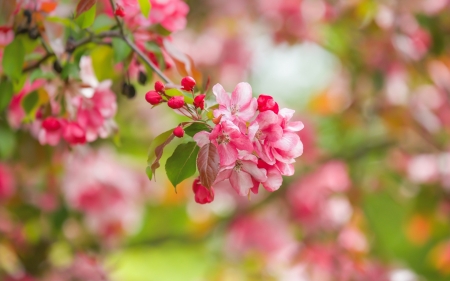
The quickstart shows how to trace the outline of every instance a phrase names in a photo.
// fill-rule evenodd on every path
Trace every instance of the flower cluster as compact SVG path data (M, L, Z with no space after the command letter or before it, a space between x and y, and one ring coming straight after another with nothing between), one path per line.
M219 163L220 169L212 188L217 185L226 185L232 187L240 196L248 196L250 191L257 194L260 184L267 190L271 192L279 189L282 183L282 176L292 176L294 171L293 166L295 159L303 153L302 142L296 133L304 127L300 121L290 122L295 111L285 108L280 110L277 103L270 96L260 95L258 99L252 97L252 89L248 83L239 83L231 94L227 93L219 83L212 88L218 104L218 109L214 109L214 116L217 123L211 132L203 131L196 134L194 139L200 147L211 142L217 149L220 159Z
M42 145L46 144L56 146L62 138L71 145L82 144L93 141L100 137L105 138L115 131L116 126L113 118L117 109L116 96L110 89L112 82L108 80L99 82L95 76L90 57L85 56L80 59L81 81L73 80L66 82L55 80L50 83L40 79L27 84L23 87L22 91L13 97L9 107L8 118L12 127L18 128L28 116L23 107L24 98L32 94L40 96L43 92L44 99L48 98L49 102L38 108L30 128L32 133Z

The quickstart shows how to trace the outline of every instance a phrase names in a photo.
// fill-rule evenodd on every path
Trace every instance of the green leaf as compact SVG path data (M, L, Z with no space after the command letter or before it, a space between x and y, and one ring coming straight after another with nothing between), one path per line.
M98 80L101 81L108 79L113 78L114 74L114 64L113 57L114 53L111 47L107 46L98 46L92 50L90 54L92 58L92 60L94 71Z
M142 13L147 19L148 17L151 9L151 5L150 0L138 0L139 5Z
M131 48L129 47L125 41L119 38L113 38L112 41L112 45L114 52L114 62L117 63L122 61L128 57L131 52Z
M51 22L63 24L65 26L76 31L77 32L79 31L79 27L71 20L67 18L62 18L54 16L50 17L46 17L45 20Z
M197 123L192 123L191 125L186 128L185 129L185 133L188 135L192 137L197 133L201 131L206 131L210 132L211 130L206 124L202 123L201 123L195 122Z
M89 27L94 23L96 14L96 5L94 4L90 9L84 12L76 18L76 22L80 27L81 29L85 29Z
M17 142L16 141L16 134L12 131L8 129L0 127L0 157L1 159L5 159L10 158L13 154L15 150Z
M165 90L165 91L168 96L184 96L184 101L189 104L193 104L193 98L189 95L185 94L181 91L175 88L171 88L173 89L169 89Z
M173 154L167 160L165 167L167 176L175 188L179 183L195 174L196 170L196 160L199 150L199 148L195 142L187 142L189 143L179 145L175 150Z
M39 99L38 91L34 91L24 97L22 102L22 106L25 112L28 116L38 105Z
M62 79L66 79L70 77L73 78L78 79L79 77L79 70L78 66L74 63L71 63L69 62L65 64L61 73L61 77Z
M45 72L41 69L39 68L35 70L30 74L29 81L31 83L37 79L51 79L56 77L55 73L53 72Z
M24 63L25 53L25 48L20 37L16 37L4 50L2 62L3 70L5 74L9 77L13 79L19 79L22 73L22 68Z
M8 106L13 95L13 85L9 80L5 80L0 83L0 112L2 111Z
M101 14L96 17L94 22L92 26L92 30L93 30L96 32L102 32L110 29L115 23L114 19L104 14Z

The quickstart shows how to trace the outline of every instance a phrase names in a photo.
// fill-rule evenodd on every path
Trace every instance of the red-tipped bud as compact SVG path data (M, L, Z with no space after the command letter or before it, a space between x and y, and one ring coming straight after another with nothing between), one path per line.
M193 185L193 191L195 195L195 201L200 204L206 204L212 202L214 199L214 191L212 187L209 189L201 184L199 179L198 178L194 180Z
M162 102L162 97L155 91L150 91L146 93L145 98L147 102L153 105L156 105Z
M50 131L51 132L59 130L61 127L60 121L57 118L53 117L48 117L42 122L42 126L46 131Z
M182 89L188 91L192 91L196 84L196 81L191 77L189 76L185 76L181 81Z
M258 109L261 113L262 112L269 110L273 111L274 113L278 114L279 110L279 106L278 105L271 96L265 95L260 95L257 100L258 105Z
M173 109L178 109L183 107L184 105L184 96L174 96L168 100L168 106Z
M202 95L199 95L194 98L194 102L193 103L196 108L201 108L199 109L203 110L205 106L205 96L207 95L203 94L200 94Z
M218 124L219 124L222 118L223 114L219 115L219 116L212 119L212 122L217 125Z
M116 10L114 12L115 15L119 17L123 17L125 16L125 12L122 6L118 4L116 4Z
M160 81L156 81L154 85L154 87L155 91L160 92L164 92L165 90L165 85Z
M184 136L184 129L180 126L176 127L173 131L173 133L176 137L181 138Z

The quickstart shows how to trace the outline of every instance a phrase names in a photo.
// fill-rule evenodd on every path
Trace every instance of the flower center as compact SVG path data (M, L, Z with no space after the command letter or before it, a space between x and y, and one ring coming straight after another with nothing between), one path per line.
M240 171L243 164L242 164L241 160L237 160L235 163L234 170L238 172Z
M239 106L234 104L232 104L230 109L232 110L230 110L233 115L239 111Z
M259 140L261 140L262 136L262 134L261 130L258 130L255 135L255 138Z
M230 138L228 134L223 133L217 137L217 141L219 145L222 144L228 144L230 142Z

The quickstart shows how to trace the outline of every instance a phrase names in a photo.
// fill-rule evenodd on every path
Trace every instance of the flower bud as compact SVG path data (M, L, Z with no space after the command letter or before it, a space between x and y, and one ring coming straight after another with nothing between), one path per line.
M199 109L203 110L205 106L205 96L207 95L203 94L200 94L202 95L199 95L194 98L194 102L193 103L196 108L201 108Z
M223 114L222 114L217 117L212 119L212 122L217 125L218 124L219 124L222 118Z
M173 131L173 133L176 137L181 138L184 136L184 129L180 126L176 127Z
M50 116L51 117L47 117L42 123L42 127L47 131L53 132L59 130L61 127L61 125L58 119L54 117Z
M160 81L156 81L154 85L154 87L155 91L160 92L164 92L165 90L165 85Z
M77 122L69 122L65 127L63 133L63 137L70 145L82 144L86 143L86 133Z
M146 93L145 98L147 102L153 105L156 105L162 102L162 97L155 91L150 91Z
M114 12L115 15L119 17L123 17L125 16L125 12L122 6L118 4L116 4L116 10Z
M278 114L279 110L279 108L278 104L274 101L273 97L266 95L260 95L257 100L258 105L258 109L260 112L264 112L265 111L270 110L277 114Z
M196 81L191 77L189 76L185 76L181 81L182 89L188 91L192 91L196 84Z
M174 96L168 100L168 106L173 109L178 109L183 107L184 105L184 96Z
M211 203L214 199L214 191L212 187L209 189L201 184L199 179L198 178L194 180L193 185L193 191L195 195L195 201L200 204L204 204Z

